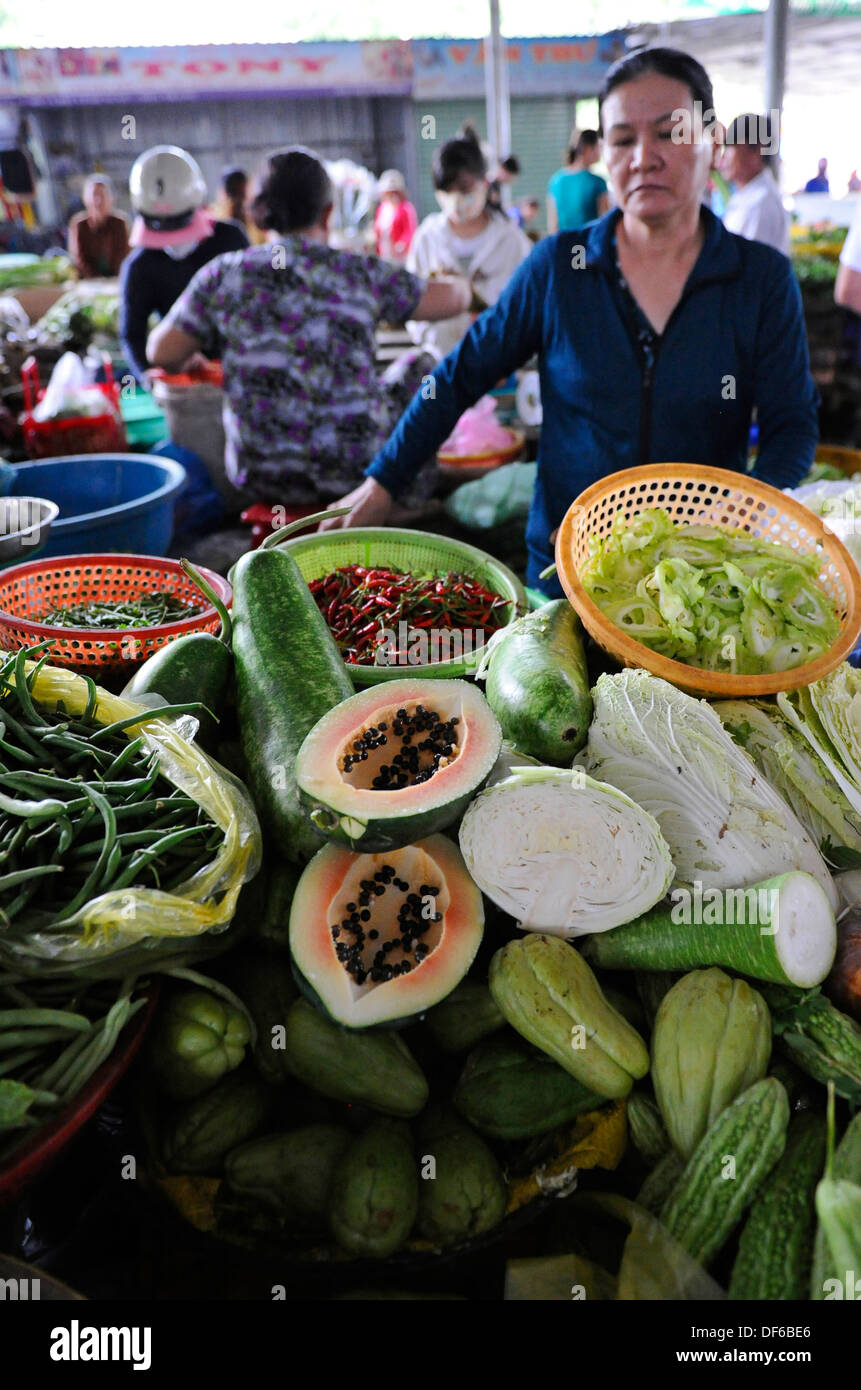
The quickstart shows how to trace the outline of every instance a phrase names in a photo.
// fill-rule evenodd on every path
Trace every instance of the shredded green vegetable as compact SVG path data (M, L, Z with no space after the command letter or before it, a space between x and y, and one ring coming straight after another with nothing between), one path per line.
M752 537L748 533L696 524L677 526L663 508L643 511L629 524L620 511L607 538L591 538L591 554L580 576L587 593L614 625L656 652L689 665L718 671L751 674L785 671L811 661L832 646L841 626L833 603L817 582L822 557Z

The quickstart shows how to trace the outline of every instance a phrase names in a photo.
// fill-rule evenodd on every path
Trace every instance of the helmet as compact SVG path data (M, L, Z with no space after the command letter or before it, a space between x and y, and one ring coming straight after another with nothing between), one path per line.
M206 185L199 165L187 152L176 146L156 146L142 154L132 167L129 182L132 207L137 215L130 236L131 246L159 249L202 240L212 234L213 222L201 209L207 198Z
M140 156L132 167L129 183L132 209L142 216L147 226L157 231L172 231L190 224L195 211L205 203L207 196L206 185L199 165L188 153L176 146L156 146Z
M381 196L388 192L400 192L406 195L406 182L402 173L395 169L390 169L383 172L380 177L377 184L377 193Z

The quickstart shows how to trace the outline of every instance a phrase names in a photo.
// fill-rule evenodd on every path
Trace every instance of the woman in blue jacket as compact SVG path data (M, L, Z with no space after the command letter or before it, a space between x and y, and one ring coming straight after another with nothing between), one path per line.
M600 98L603 153L618 206L594 224L544 239L520 267L495 305L484 313L413 399L392 435L369 466L365 481L343 501L352 505L348 516L328 525L379 525L420 467L451 431L459 416L499 381L538 353L543 417L537 483L527 527L529 584L552 562L552 536L576 494L613 471L652 461L686 461L745 471L752 412L758 413L759 449L754 475L780 488L797 484L813 460L817 439L817 393L810 372L799 290L788 260L770 247L728 233L702 202L715 154L713 98L709 77L692 56L658 47L624 58L608 71ZM542 585L547 593L561 593L556 580Z

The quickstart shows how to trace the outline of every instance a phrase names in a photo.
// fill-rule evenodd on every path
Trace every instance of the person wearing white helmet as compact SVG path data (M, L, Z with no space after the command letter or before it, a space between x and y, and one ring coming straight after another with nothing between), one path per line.
M208 192L203 175L195 159L180 147L164 145L145 151L132 166L129 183L131 202L135 216L129 240L133 250L122 266L120 336L128 364L137 379L143 380L147 371L146 346L148 322L153 312L164 318L197 271L217 255L245 248L249 242L243 230L234 223L214 221L204 210Z

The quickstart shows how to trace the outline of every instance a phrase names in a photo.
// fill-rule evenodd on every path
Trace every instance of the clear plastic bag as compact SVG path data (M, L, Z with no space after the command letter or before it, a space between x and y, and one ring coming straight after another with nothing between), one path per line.
M152 709L100 689L95 714L98 723L109 724L139 712L145 724L130 726L124 731L129 738L142 737L147 747L160 755L160 770L165 778L194 798L225 834L214 859L173 892L133 887L96 896L56 930L0 939L0 960L28 969L42 961L66 962L71 966L96 962L131 947L167 938L186 938L223 930L231 923L241 888L260 868L262 847L259 823L250 797L243 784L192 741L198 722L188 715L176 720L160 719ZM38 702L53 708L60 700L71 715L84 712L88 696L87 681L71 672L47 666L37 675L32 692Z
M43 395L32 411L34 421L41 422L64 418L100 417L114 412L113 404L99 386L95 384L95 373L101 363L94 359L85 361L77 353L69 351L63 354L56 363Z
M536 480L537 463L511 463L494 469L482 477L463 484L450 495L445 504L446 510L451 517L465 526L480 530L489 529L528 515Z

